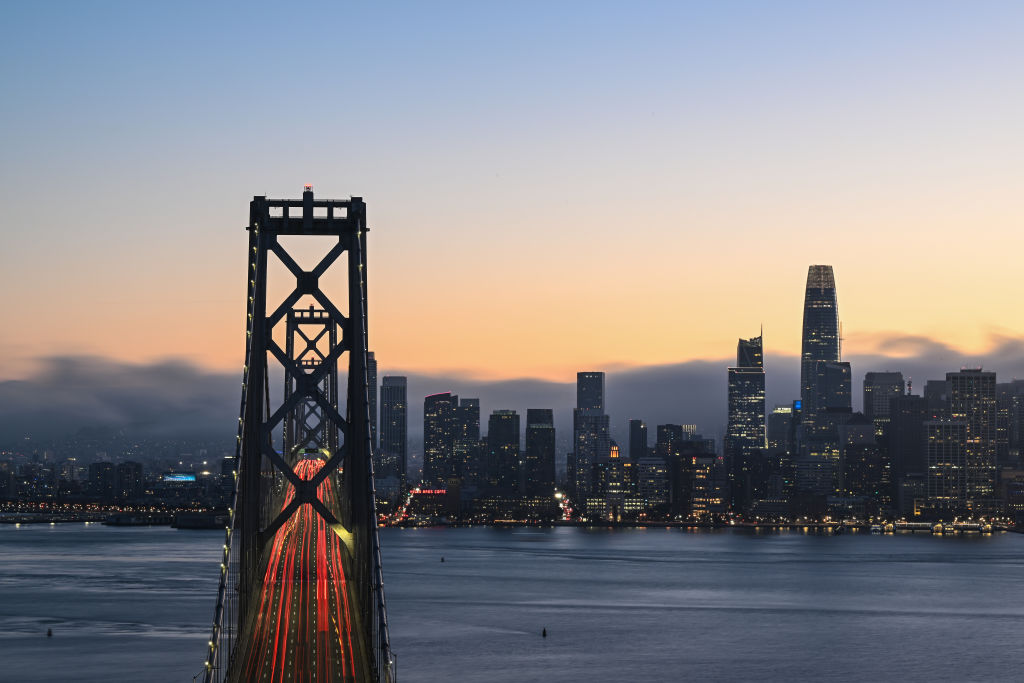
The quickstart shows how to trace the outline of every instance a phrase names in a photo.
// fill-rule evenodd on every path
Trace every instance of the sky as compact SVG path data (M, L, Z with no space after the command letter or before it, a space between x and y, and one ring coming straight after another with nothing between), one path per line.
M1003 342L1021 337L1024 164L1024 4L1013 2L728 2L476 2L303 3L97 2L8 2L0 6L0 234L0 287L5 321L0 329L0 380L32 379L62 356L157 367L179 361L211 374L239 372L243 355L247 204L253 195L296 197L309 182L320 197L363 196L369 211L370 341L384 374L402 372L485 382L522 378L569 383L580 369L623 370L694 362L727 363L738 339L764 331L767 353L786 359L799 353L804 280L810 263L834 265L846 355L911 359L923 338L942 344L950 366L993 363Z

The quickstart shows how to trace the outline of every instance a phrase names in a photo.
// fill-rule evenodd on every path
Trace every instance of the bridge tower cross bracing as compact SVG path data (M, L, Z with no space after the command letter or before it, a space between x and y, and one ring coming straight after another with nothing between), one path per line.
M250 204L246 349L236 455L235 488L204 680L213 683L273 677L273 667L287 666L289 672L308 672L315 680L389 683L394 680L394 660L389 645L373 484L367 370L366 208L362 199L316 200L309 185L300 200L277 200L256 196ZM293 240L298 236L321 236L336 240L313 268L305 271L279 238ZM276 259L295 280L289 294L272 308L268 306L268 260ZM342 313L321 284L332 266L346 269L347 315ZM346 368L345 416L339 412L339 370ZM287 625L283 638L268 626L275 618ZM283 321L286 334L284 348L275 340L274 332ZM297 582L309 588L295 599L291 589ZM271 383L283 378L283 393L271 392ZM280 406L271 406L271 393L284 397ZM288 555L292 564L280 563L280 555Z

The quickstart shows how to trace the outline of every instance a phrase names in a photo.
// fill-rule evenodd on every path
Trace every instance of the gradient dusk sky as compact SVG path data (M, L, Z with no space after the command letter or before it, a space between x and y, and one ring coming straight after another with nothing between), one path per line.
M764 324L766 348L775 354L799 354L803 288L809 263L834 265L847 351L900 355L887 340L902 335L930 337L979 359L996 339L1024 337L1024 276L1024 2L396 2L378 3L44 2L3 2L0 77L3 328L0 332L0 379L23 376L36 357L88 353L136 363L176 356L219 371L238 368L243 354L247 203L253 195L296 197L308 181L322 197L364 196L370 218L370 338L384 371L456 372L485 377L533 376L567 381L576 370L726 358Z

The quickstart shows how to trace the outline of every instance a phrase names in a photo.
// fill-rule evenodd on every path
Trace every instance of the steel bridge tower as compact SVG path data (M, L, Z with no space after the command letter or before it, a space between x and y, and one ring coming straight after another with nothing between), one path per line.
M204 678L206 683L271 680L391 683L394 679L394 660L389 646L374 495L367 373L366 209L362 199L316 200L308 184L300 200L273 200L258 195L250 202L246 347L237 441L234 497L220 571L220 583ZM280 238L298 249L299 235L326 237L332 246L311 270L304 270ZM268 308L268 263L273 258L288 272L284 298ZM347 292L332 301L324 276L336 265L346 269ZM343 405L339 393L339 370L344 368L348 383ZM284 390L271 391L280 382Z

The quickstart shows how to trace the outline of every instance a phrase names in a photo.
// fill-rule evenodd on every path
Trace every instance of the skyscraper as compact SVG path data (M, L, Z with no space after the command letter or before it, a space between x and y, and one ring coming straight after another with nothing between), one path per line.
M598 475L598 480L595 484L595 490L599 492L614 509L621 513L622 501L630 492L632 472L628 469L631 465L621 457L618 445L612 440L610 447L609 458L604 461L596 468Z
M663 424L656 427L656 436L655 453L661 457L666 458L675 453L679 452L683 442L692 439L691 434L687 433L682 425L672 424Z
M929 506L942 509L959 510L965 506L967 492L968 426L964 421L925 421L927 470L926 489Z
M813 423L804 430L807 454L812 457L824 457L832 462L835 485L839 483L839 469L840 449L839 426L848 421L852 413L852 373L850 363L842 362L817 361L815 365L815 380L813 393L816 398L816 413Z
M527 409L526 437L524 463L524 471L525 494L529 496L550 496L554 494L555 472L555 451L556 447L553 411L549 409Z
M838 310L833 269L827 265L811 265L809 269L806 283L802 334L800 423L798 427L799 457L796 462L796 485L801 492L821 495L836 491L841 479L838 426L848 420L852 412L851 399L851 369L849 363L841 362Z
M945 417L949 416L950 386L950 382L947 380L926 380L923 397L927 400L930 410L937 415Z
M924 424L937 417L930 409L928 400L918 395L905 395L894 399L891 404L890 420L887 439L889 454L893 469L893 475L897 483L906 475L924 475L927 469L927 460L925 451L926 437Z
M604 395L605 377L603 372L578 372L577 377L577 406L573 413L574 433L574 468L575 480L572 484L576 495L581 501L594 492L594 466L610 455L609 418L604 412Z
M577 372L577 409L584 410L592 410L598 413L604 413L605 372Z
M842 492L845 496L865 496L878 501L891 502L891 488L889 478L889 469L878 446L873 423L861 413L855 413L848 422L839 427L839 433Z
M1024 380L1014 380L1006 383L998 383L996 387L997 415L997 453L1000 458L999 466L1013 466L1020 467L1022 438L1024 434L1024 389Z
M749 339L739 339L737 349L737 367L759 368L763 368L763 344L762 335L757 337Z
M478 455L477 446L480 440L480 402L478 398L463 398L458 400L455 410L454 439L454 471L456 475L464 479L473 477L477 472L476 464L469 461Z
M734 509L744 509L750 502L752 491L751 471L755 468L754 458L758 458L765 447L765 375L763 367L762 336L747 340L739 339L737 351L737 367L728 368L728 422L725 440L725 454L730 484L731 503Z
M687 426L675 424L662 424L656 426L656 440L653 455L665 465L668 499L671 515L689 515L692 489L693 459L693 450L696 444L693 440L694 435Z
M403 376L384 376L381 384L380 437L379 457L377 465L378 477L397 476L404 486L406 479L408 432L407 421L407 378Z
M367 351L367 362L366 366L371 435L371 444L374 449L378 444L378 404L377 381L377 362L373 351Z
M864 417L874 423L877 435L881 435L885 427L890 421L891 400L905 394L905 382L901 372L868 372L865 376L863 385Z
M648 432L646 423L642 420L638 419L631 419L628 421L629 433L629 457L631 461L635 463L646 456L648 451Z
M850 412L852 405L852 377L851 366L849 362L832 362L818 361L815 367L816 372L815 381L816 406L820 416L827 417L828 412L843 411Z
M966 426L966 473L965 482L967 503L973 510L990 506L995 493L997 465L996 458L996 373L983 371L978 368L947 373L946 377L950 384L949 406L951 419L964 422Z
M519 416L514 410L495 410L489 418L487 439L488 447L488 478L498 495L513 497L519 494L520 421Z
M790 454L793 446L791 437L793 417L793 410L791 406L777 405L767 417L766 422L766 437L768 448L773 451Z
M648 455L637 462L636 485L637 496L643 500L648 507L653 508L667 505L669 501L669 470L665 459L652 454Z
M801 364L801 420L805 430L805 436L812 439L821 411L822 400L818 393L819 379L818 362L840 362L839 323L835 281L832 267L827 265L811 265L809 269L806 283L803 322Z
M446 392L427 396L424 400L424 442L423 483L428 486L445 487L448 479L454 475L455 408L458 404L458 396Z

